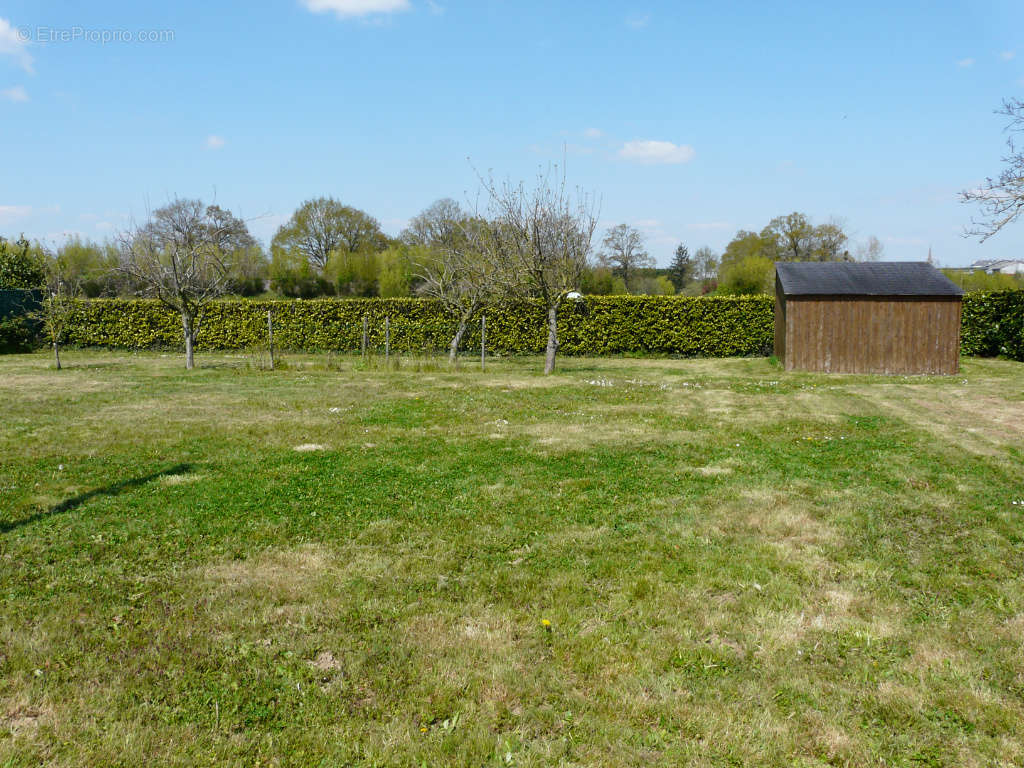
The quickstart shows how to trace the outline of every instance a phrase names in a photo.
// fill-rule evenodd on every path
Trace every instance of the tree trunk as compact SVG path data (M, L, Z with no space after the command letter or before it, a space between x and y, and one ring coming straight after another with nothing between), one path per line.
M464 314L460 319L459 325L450 345L449 356L449 365L453 366L457 368L458 362L457 353L467 327L469 316Z
M57 371L62 369L59 350L59 344L56 340L53 343L53 348L55 356L56 367Z
M193 354L194 338L193 320L188 314L182 313L183 330L185 345L186 369L191 370L194 368L194 352Z
M555 361L559 344L557 332L557 324L558 306L554 305L548 308L548 338L546 352L545 368L544 371L545 375L553 373L555 368Z

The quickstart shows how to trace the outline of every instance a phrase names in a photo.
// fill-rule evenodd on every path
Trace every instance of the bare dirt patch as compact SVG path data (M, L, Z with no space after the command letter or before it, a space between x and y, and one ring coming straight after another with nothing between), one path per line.
M315 658L307 663L313 668L323 672L330 672L340 670L342 666L340 661L336 658L332 652L326 650L320 652Z

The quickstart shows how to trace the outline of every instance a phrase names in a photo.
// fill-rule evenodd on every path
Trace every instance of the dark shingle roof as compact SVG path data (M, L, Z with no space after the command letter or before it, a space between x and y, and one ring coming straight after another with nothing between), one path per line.
M948 297L961 296L964 292L928 262L873 262L861 263L839 262L777 262L775 266L785 296L861 295L866 296L929 296Z

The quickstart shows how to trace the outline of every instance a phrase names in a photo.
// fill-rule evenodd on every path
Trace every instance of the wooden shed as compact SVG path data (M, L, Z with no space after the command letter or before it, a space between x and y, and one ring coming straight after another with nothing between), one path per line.
M962 290L927 262L824 263L820 262L776 263L775 353L786 369L846 373L923 374L956 374L959 368Z

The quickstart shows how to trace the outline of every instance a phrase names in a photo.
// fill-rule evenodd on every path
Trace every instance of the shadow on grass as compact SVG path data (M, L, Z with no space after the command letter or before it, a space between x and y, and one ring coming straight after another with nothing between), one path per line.
M191 471L191 465L182 463L146 475L125 480L85 492L64 500L46 510L17 521L0 523L0 534L4 534L21 527L49 517L71 511L94 498L101 496L116 496L123 492L146 484L162 476L185 474Z

